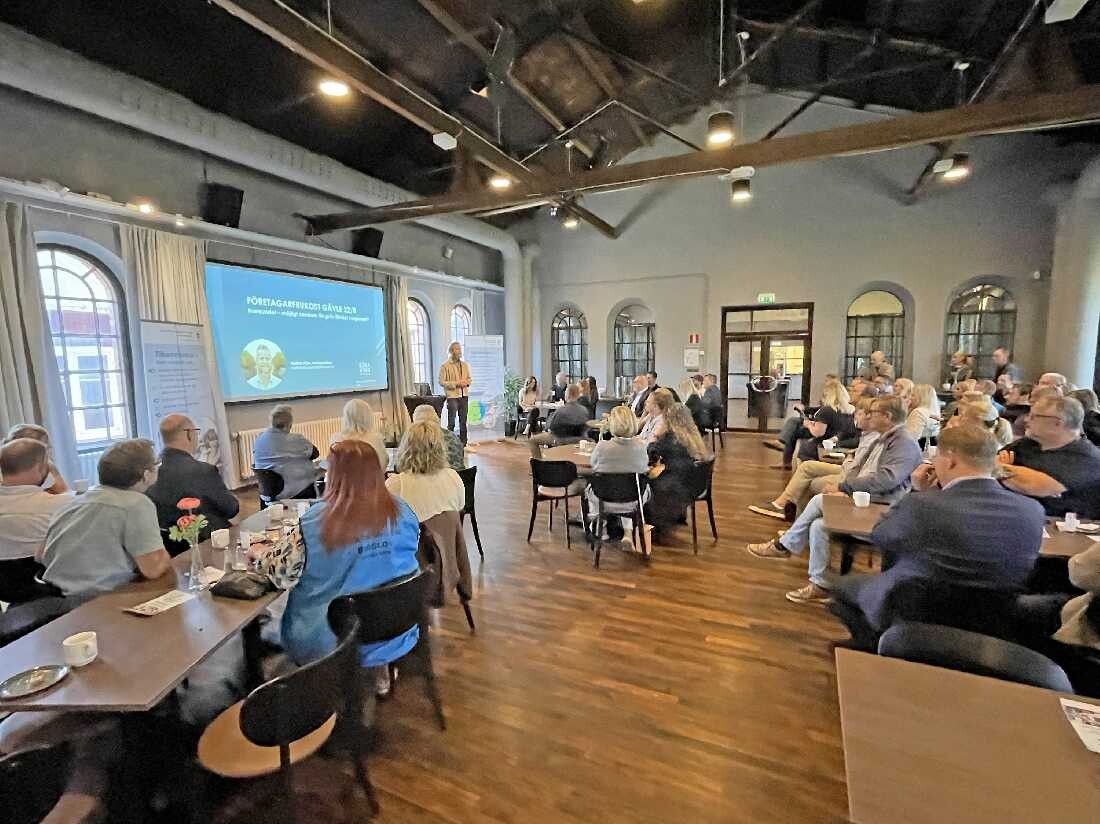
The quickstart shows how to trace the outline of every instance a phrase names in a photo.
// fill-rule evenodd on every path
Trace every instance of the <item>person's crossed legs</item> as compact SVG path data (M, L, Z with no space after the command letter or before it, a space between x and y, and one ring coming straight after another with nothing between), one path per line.
M773 500L756 505L749 505L750 511L778 519L793 520L797 508L805 503L808 498L821 492L828 482L838 480L843 473L842 466L821 461L805 461L800 463L781 494Z
M809 552L808 574L810 582L807 586L787 593L787 599L797 603L826 603L831 600L830 587L826 576L830 554L829 533L824 524L822 494L814 496L789 529L782 536L764 543L747 545L747 551L755 557L769 559L786 559L792 554L802 554L808 546Z

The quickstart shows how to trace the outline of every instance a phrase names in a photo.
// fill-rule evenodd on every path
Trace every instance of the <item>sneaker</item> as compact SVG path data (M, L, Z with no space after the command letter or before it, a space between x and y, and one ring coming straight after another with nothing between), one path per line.
M747 545L746 550L752 555L759 558L768 559L785 559L789 557L791 553L780 545L775 539L764 543L752 544Z
M825 604L830 603L832 599L830 591L813 583L811 583L804 587L786 593L786 598L790 601L797 603L810 603Z
M777 439L764 440L763 445L767 448L772 449L778 451L782 451L785 449L785 445Z
M753 512L758 514L777 519L784 519L785 515L785 508L777 507L773 502L769 501L758 505L751 505L747 508Z

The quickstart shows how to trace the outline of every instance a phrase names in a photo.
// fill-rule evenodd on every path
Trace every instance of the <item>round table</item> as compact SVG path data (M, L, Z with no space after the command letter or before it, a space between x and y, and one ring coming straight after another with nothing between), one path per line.
M576 464L579 468L590 468L591 464L591 453L583 454L579 451L578 445L574 443L562 445L545 449L542 453L542 459L550 461L571 461Z

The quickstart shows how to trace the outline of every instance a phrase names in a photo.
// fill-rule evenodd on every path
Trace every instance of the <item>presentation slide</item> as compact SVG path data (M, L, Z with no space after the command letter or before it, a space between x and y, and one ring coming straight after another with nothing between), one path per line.
M383 289L377 287L218 263L207 262L205 277L206 293L223 395L228 402L388 388L388 380Z

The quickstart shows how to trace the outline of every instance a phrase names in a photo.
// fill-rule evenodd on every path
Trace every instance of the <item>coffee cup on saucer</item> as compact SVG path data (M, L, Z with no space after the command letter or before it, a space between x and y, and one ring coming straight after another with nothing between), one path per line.
M84 631L65 638L62 643L64 660L66 664L75 667L82 667L94 661L98 654L97 637L96 633L92 631Z

